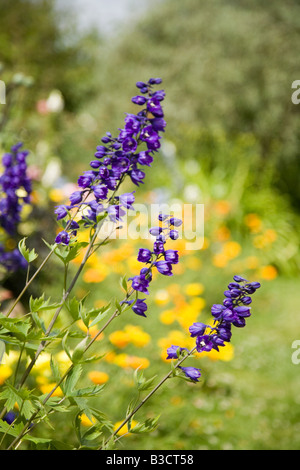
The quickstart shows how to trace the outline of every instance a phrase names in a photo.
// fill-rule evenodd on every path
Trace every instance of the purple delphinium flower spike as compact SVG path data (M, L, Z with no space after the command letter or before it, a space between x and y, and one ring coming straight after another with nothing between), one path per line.
M161 132L164 132L166 124L162 105L165 95L163 90L154 91L153 87L160 84L162 80L150 78L148 82L137 82L136 86L141 94L133 97L132 101L141 108L137 114L127 114L125 118L125 124L123 129L119 129L119 134L114 138L109 131L101 140L101 145L96 146L96 151L90 163L91 169L84 172L78 179L79 190L72 193L70 197L70 205L66 206L58 206L55 211L58 219L64 221L65 217L72 216L73 209L82 214L83 226L96 226L97 222L96 214L103 211L113 222L120 221L126 213L123 209L133 209L134 197L133 192L117 196L111 193L115 191L123 181L125 177L129 176L132 182L138 186L144 183L145 172L141 169L145 166L150 166L153 161L153 155L160 147ZM83 211L86 207L86 200L94 197L94 203L100 207L99 211L93 206L90 211ZM70 240L73 233L67 218L63 229L70 234ZM139 151L140 144L145 145L146 149ZM9 165L9 156L5 160ZM58 237L59 241L66 238Z
M169 276L173 275L172 269L172 265L179 263L178 251L170 249L165 250L166 239L171 238L170 233L172 229L170 231L170 216L159 214L158 219L162 224L162 226L152 227L149 229L149 233L156 238L155 239L152 250L141 248L140 247L137 260L150 266L142 269L139 276L128 279L132 281L132 288L137 291L149 294L148 289L152 277L151 274L152 269L156 268L158 272L165 276ZM180 219L176 219L178 226L181 225Z
M251 309L249 306L252 300L249 294L253 294L261 286L259 282L250 282L241 276L236 275L233 282L228 285L228 289L224 291L225 298L222 304L214 304L211 309L214 322L213 326L198 322L193 323L189 328L190 336L196 339L196 349L199 353L204 352L208 352L214 349L218 352L220 347L224 347L226 343L230 342L232 335L232 326L239 327L245 327L247 318L251 316ZM191 381L197 381L201 375L199 369L179 367ZM167 349L168 354L167 359L178 359L177 352L181 350L180 346L172 346Z
M24 205L30 203L30 196L32 189L31 181L27 174L27 166L26 159L29 152L21 149L23 145L21 142L11 147L11 152L5 154L2 158L2 164L4 168L3 174L0 177L0 227L10 236L15 236L17 233L17 227L21 219L21 212ZM5 267L7 271L13 272L27 267L27 263L17 248L12 251L7 251L4 246L0 243L0 264ZM20 197L20 188L22 194Z

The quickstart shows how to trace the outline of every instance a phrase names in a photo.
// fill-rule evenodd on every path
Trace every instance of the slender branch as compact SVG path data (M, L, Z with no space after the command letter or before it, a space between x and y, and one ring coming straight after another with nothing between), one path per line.
M7 313L6 312L6 317L9 317L20 300L23 296L26 291L36 277L45 265L50 258L54 252L55 246L57 245L53 246L51 250L39 267L32 276L26 283L23 289L14 302Z

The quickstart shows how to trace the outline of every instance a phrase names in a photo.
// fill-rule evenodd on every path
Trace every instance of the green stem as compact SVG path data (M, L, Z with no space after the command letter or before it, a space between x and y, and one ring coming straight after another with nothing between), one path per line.
M32 276L26 283L23 289L14 302L7 313L6 312L6 317L9 317L20 300L28 288L39 273L45 265L50 258L53 253L56 246L57 245L55 245L43 261L39 267Z

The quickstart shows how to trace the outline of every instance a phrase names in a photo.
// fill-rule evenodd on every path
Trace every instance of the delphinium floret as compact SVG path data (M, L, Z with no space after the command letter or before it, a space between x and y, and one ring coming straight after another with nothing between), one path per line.
M98 224L99 218L108 217L110 221L115 222L121 221L127 210L132 209L135 199L134 192L117 195L116 193L125 178L129 177L136 186L144 183L145 173L141 168L145 166L150 166L153 161L153 156L160 148L161 132L164 132L166 124L163 109L161 104L165 96L165 92L161 90L154 91L153 87L163 81L159 78L151 78L146 82L137 82L136 86L141 94L133 97L132 102L143 108L137 114L127 113L125 118L124 127L120 129L117 137L113 137L109 131L101 140L101 144L97 146L93 159L90 163L91 168L78 177L78 189L71 194L67 205L60 205L55 208L55 213L63 226L63 231L56 236L56 243L67 245L77 233L77 229L72 228L71 222L76 220L80 229L80 225L93 228Z

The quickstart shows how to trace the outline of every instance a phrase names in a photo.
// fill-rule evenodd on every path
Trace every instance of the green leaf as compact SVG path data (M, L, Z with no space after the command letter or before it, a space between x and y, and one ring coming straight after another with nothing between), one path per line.
M99 309L97 309L97 315L95 319L89 324L89 328L97 324L104 319L111 308L111 304L110 303L105 306ZM92 314L91 315L92 317Z
M79 320L80 316L80 303L74 296L72 299L68 299L65 303L67 309L71 315L74 321L75 321Z
M123 278L120 279L120 284L122 288L123 288L126 293L127 293L128 289L127 282L126 277L127 279L127 275L124 275Z
M70 350L67 344L67 340L69 333L69 331L67 331L62 341L62 346L64 350L70 359L72 360L72 355Z
M135 434L151 432L156 429L160 415L155 418L150 419L148 419L143 423L139 423L134 426L130 431L132 433L137 433Z
M22 340L26 339L29 330L31 326L31 324L30 319L22 320L18 318L9 318L0 313L0 325L5 329L11 333L13 333L17 338Z
M88 387L77 389L79 390L73 390L69 396L76 397L81 397L86 398L95 397L99 396L102 392L105 386L106 385L96 385Z
M45 295L44 294L40 297L35 299L31 296L29 300L30 313L31 312L38 312L42 310L48 310L55 309L61 306L61 303L54 303L50 304L50 299L49 297L46 301L45 299Z
M75 387L82 373L82 366L80 365L75 365L68 375L65 382L64 387L64 392L66 396L72 396Z
M77 344L73 352L72 357L72 362L75 363L79 362L82 357L88 343L90 339L89 336L87 336L78 344Z
M57 363L54 359L52 355L51 354L50 362L50 366L52 373L52 374L54 378L57 383L60 382L61 377L59 368Z
M24 416L24 418L28 420L36 410L31 401L27 399L28 400L24 400L20 409L20 414Z
M20 252L29 264L30 263L35 260L38 256L33 248L31 251L28 249L27 248L25 242L27 238L28 237L25 237L19 242L18 247Z
M134 373L134 380L137 387L139 391L144 391L152 388L153 383L155 379L157 376L156 375L149 379L145 379L144 375L142 371L139 374L139 368L137 368Z

